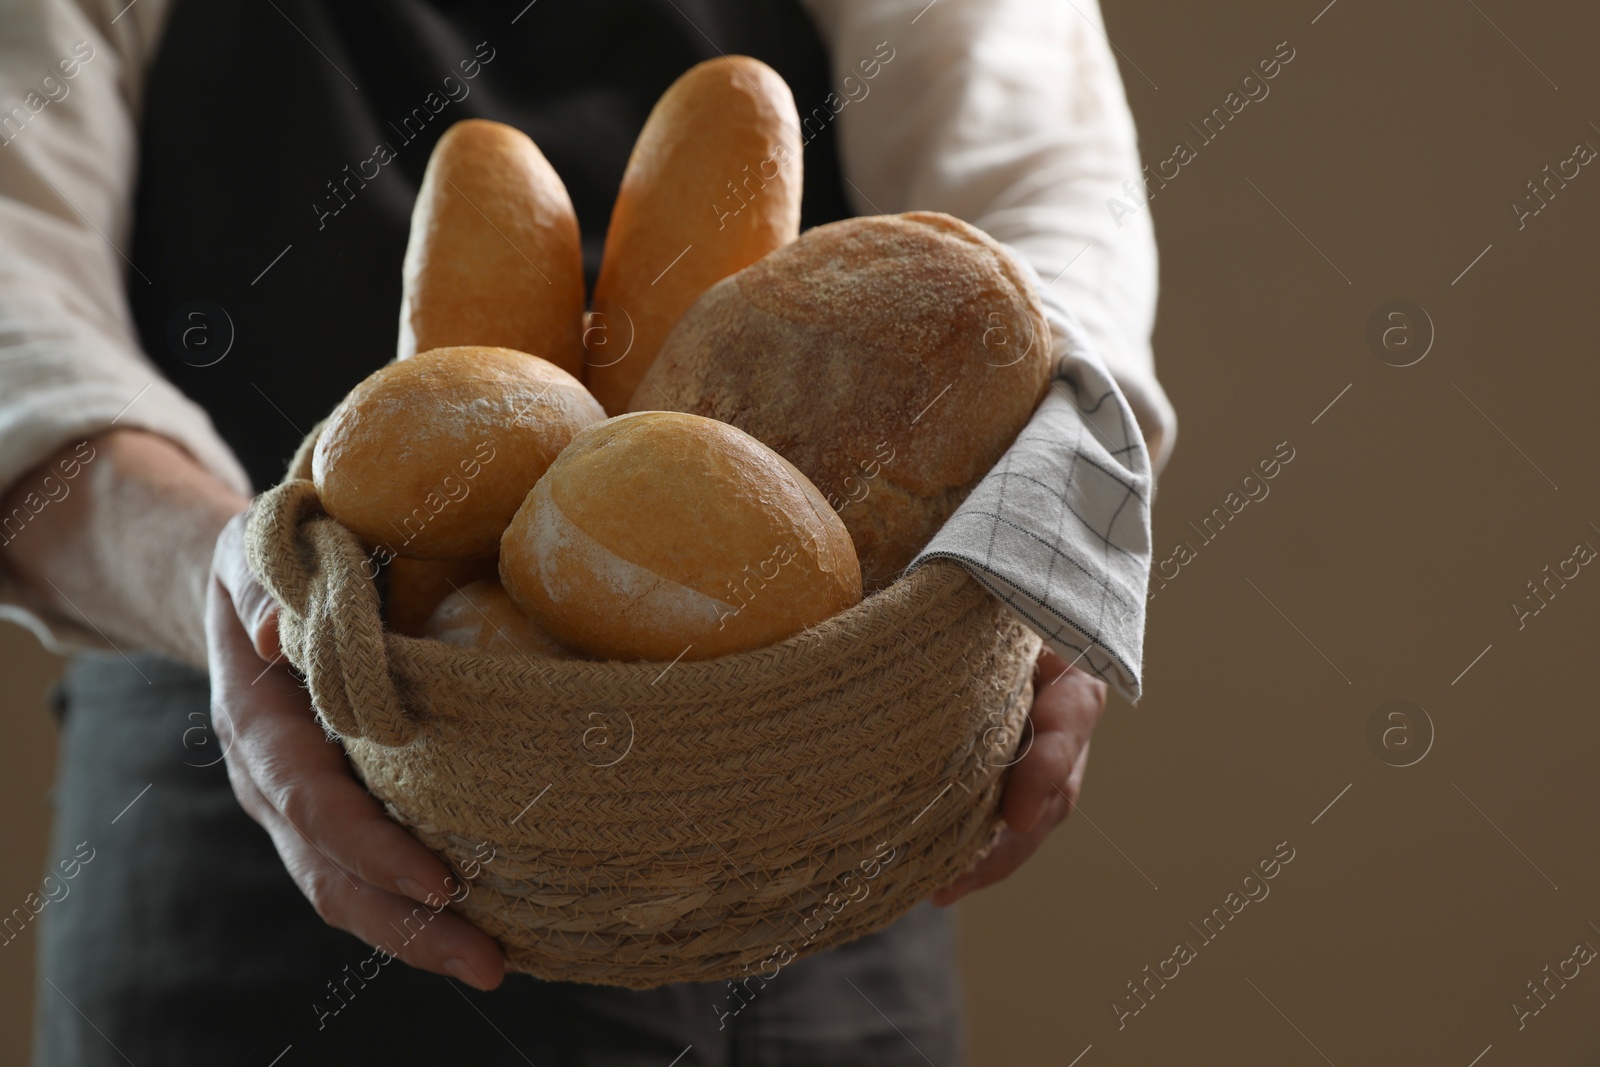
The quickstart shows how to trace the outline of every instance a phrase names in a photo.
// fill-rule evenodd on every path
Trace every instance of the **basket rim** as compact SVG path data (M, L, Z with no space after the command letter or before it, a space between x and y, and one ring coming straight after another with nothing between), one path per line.
M380 637L385 673L402 680L421 679L442 670L456 674L468 686L478 676L520 674L532 689L542 683L553 699L562 700L565 692L603 683L620 690L652 691L668 702L692 698L709 686L737 684L756 694L779 684L799 663L815 669L863 644L880 638L885 625L908 641L905 620L920 617L931 603L967 597L993 598L993 593L955 561L932 556L911 565L899 577L844 610L771 644L704 659L632 660L545 657L454 646L431 638L410 636L389 629L372 578L348 573L345 578L370 587L370 609ZM326 513L310 479L290 476L260 498L268 505L257 518L264 524L271 519L305 549L307 542L332 537L345 551L325 553L323 562L348 570L352 559L371 560L373 553L357 534ZM298 624L307 619L295 606L277 599L280 609ZM303 673L307 667L288 649L292 664ZM470 714L445 718L473 718Z
M449 657L458 662L529 661L545 672L576 680L599 675L620 681L657 677L666 666L681 677L713 676L748 667L765 666L769 660L790 658L810 646L837 640L872 622L899 603L921 601L941 595L953 595L972 578L965 568L943 558L932 558L905 573L889 585L862 598L859 602L787 637L762 646L703 659L643 660L602 659L578 656L569 659L455 646L428 637L416 637L388 629L385 619L384 642L393 650L415 651L426 647L432 656Z

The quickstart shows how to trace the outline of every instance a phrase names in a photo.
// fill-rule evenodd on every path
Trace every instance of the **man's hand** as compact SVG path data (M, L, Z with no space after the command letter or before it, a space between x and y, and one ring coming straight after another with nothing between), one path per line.
M1028 716L1033 736L1022 758L1010 768L1000 805L1005 824L997 845L977 866L931 896L935 906L949 906L966 894L1006 878L1032 855L1052 829L1067 817L1078 798L1086 766L1090 737L1105 708L1107 688L1103 681L1065 661L1046 646L1039 655L1034 672L1034 700Z
M201 465L177 444L159 435L131 428L114 428L83 441L67 445L7 489L0 513L8 518L35 513L18 533L7 527L0 559L47 618L74 623L118 649L149 649L202 669L206 663L206 639L203 623L208 577L217 536L229 519L247 506L249 500Z
M214 553L206 616L213 721L235 794L246 812L266 829L292 878L323 920L419 968L453 976L479 989L495 989L504 976L504 957L496 941L459 916L442 908L446 898L461 899L461 882L440 859L390 818L355 778L339 745L330 741L316 719L306 692L286 667L278 646L276 606L249 570L243 546L244 512L224 526ZM423 930L407 939L405 920L420 909L409 930Z

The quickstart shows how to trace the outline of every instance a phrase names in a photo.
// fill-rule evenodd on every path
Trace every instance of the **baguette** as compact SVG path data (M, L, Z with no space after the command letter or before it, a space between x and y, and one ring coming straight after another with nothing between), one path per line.
M800 127L792 95L783 78L760 60L734 55L701 62L677 79L654 106L633 148L611 216L589 324L584 333L588 364L584 382L609 414L621 414L674 323L706 289L798 236L802 181Z
M565 185L530 138L508 125L472 118L455 124L441 137L429 159L415 203L403 268L398 359L437 348L471 345L506 348L542 357L576 377L582 377L584 284L578 224Z

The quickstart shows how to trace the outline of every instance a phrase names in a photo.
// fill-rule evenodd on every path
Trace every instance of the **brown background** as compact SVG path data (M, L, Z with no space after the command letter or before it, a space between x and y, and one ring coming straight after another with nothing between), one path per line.
M1579 140L1600 148L1599 10L1572 2L1527 9L1501 0L1194 4L1109 0L1107 15L1148 161L1159 160L1284 40L1296 57L1151 203L1163 257L1157 360L1183 423L1176 455L1162 482L1154 535L1159 559L1187 538L1198 552L1151 604L1145 699L1137 709L1115 703L1098 731L1082 808L1020 874L960 905L975 1064L1270 1063L1581 1064L1600 1055L1600 974L1587 967L1520 1031L1510 1004L1542 970L1599 941L1600 858L1591 844L1600 807L1594 663L1600 567L1587 567L1520 631L1509 603L1583 539L1600 549L1594 359L1600 169L1589 165L1519 232L1510 203L1542 169L1568 158ZM1 629L0 751L0 903L20 902L42 873L52 735L38 695L56 667L23 632ZM1395 298L1421 304L1437 335L1425 359L1405 369L1383 364L1365 339L1370 314ZM24 1062L33 933L0 951L0 1063ZM1393 698L1423 707L1434 741L1413 767L1391 767L1367 740L1369 718ZM1209 545L1190 530L1283 441L1296 457ZM1208 945L1191 929L1283 841L1295 859ZM1186 939L1197 956L1120 1030L1113 1002ZM1388 756L1424 750L1428 728L1415 716Z

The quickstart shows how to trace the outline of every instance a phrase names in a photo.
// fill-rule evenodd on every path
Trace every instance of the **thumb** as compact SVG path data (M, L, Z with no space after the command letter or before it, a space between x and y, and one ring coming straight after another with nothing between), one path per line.
M246 509L233 516L219 534L213 556L213 574L227 595L242 625L250 636L257 655L265 662L275 661L281 653L278 625L279 608L272 595L259 583L249 565L244 536L251 509Z

